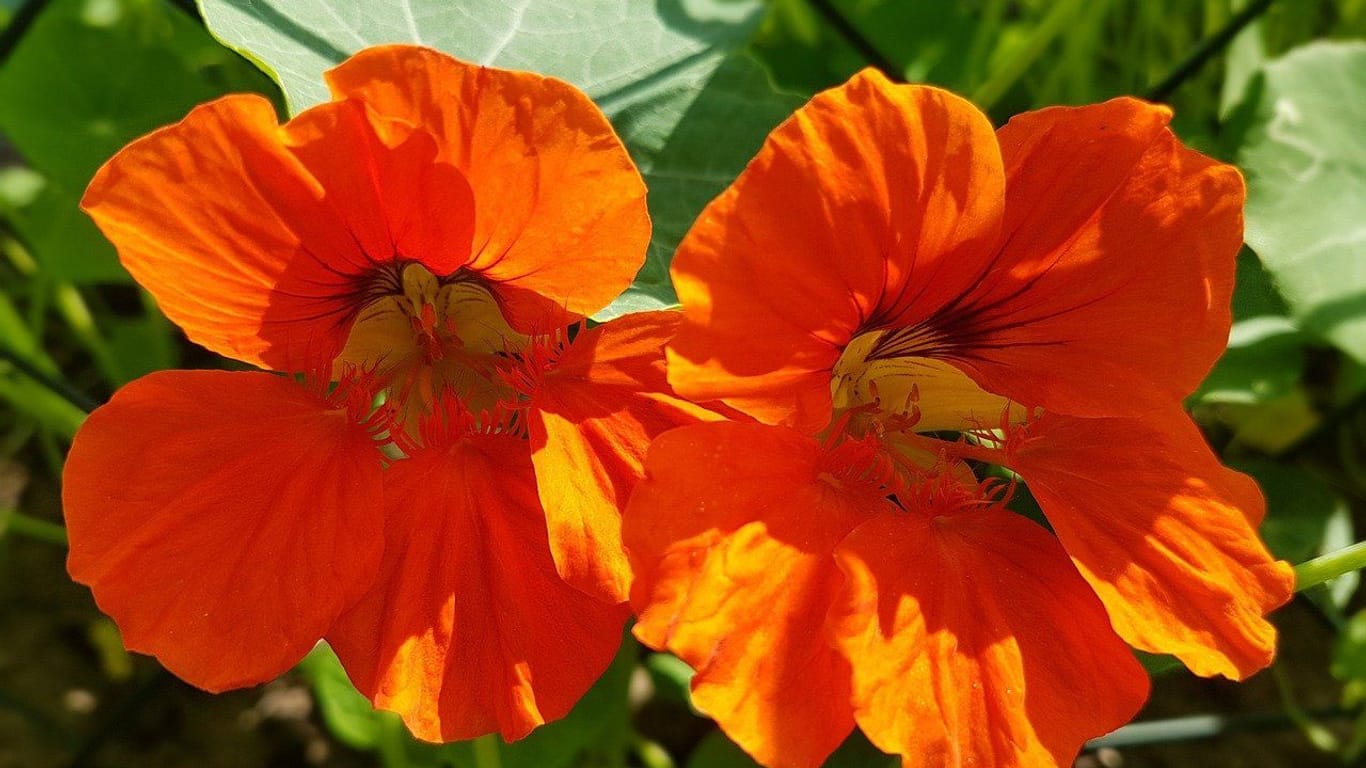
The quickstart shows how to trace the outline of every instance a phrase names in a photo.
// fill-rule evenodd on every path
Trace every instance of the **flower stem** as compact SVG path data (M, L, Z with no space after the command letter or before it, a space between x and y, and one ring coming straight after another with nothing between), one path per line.
M1274 0L1254 0L1233 17L1221 28L1211 36L1203 41L1165 77L1145 94L1146 99L1156 102L1165 101L1173 91L1196 73L1214 56L1230 43L1241 30L1268 10Z
M830 0L809 0L810 5L819 12L838 34L868 62L894 82L906 82L902 69L884 54L847 18L834 5Z
M0 535L12 532L37 540L60 546L67 546L67 537L65 529L59 524L28 516L13 510L0 510Z
M1295 566L1296 591L1302 591L1343 575L1366 567L1366 541L1357 543L1307 561Z
M494 733L482 736L473 740L472 747L475 768L501 768L501 751L498 734Z
M62 280L51 283L54 305L79 342L85 345L96 364L111 383L118 385L126 382L119 360L96 326L94 315L74 284ZM39 278L40 269L39 264L20 240L6 234L0 234L0 249L22 276L33 279Z

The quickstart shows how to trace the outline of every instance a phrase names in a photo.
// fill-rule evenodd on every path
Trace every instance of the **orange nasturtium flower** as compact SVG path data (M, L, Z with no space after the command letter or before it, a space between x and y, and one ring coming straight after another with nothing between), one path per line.
M893 84L871 70L815 98L774 131L742 176L704 211L681 246L672 269L686 318L667 350L669 383L684 397L725 402L756 420L684 426L656 439L625 517L625 540L635 572L636 635L695 666L695 703L760 762L774 766L816 766L857 726L907 766L1067 766L1084 742L1131 719L1146 697L1148 679L1126 645L1176 655L1198 674L1243 678L1271 662L1276 632L1263 616L1292 595L1292 571L1269 555L1255 533L1265 505L1253 481L1221 465L1181 407L1227 341L1235 255L1240 246L1243 184L1237 171L1183 147L1167 127L1168 109L1130 99L1022 114L998 131L969 103L940 89ZM1011 468L1027 483L1053 531L1005 507L1012 485L986 473L992 464Z
M82 204L117 247L123 263L189 337L211 350L275 372L176 371L152 374L123 388L87 420L74 441L63 480L72 573L118 623L128 648L154 655L184 680L214 691L263 682L289 668L325 636L357 685L377 706L399 712L418 737L457 740L495 731L513 739L566 712L607 666L619 644L630 572L620 541L619 501L639 474L649 437L703 413L667 394L662 347L679 315L649 312L581 331L579 320L603 307L629 284L643 260L650 229L642 179L606 119L584 95L557 79L469 65L428 49L394 46L363 51L326 75L334 98L279 126L270 102L251 94L225 97L124 148L95 177Z

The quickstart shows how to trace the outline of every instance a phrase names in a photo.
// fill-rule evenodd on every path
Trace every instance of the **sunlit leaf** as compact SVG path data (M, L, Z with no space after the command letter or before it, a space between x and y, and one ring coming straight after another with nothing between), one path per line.
M728 739L723 732L717 730L708 734L699 744L690 757L685 768L758 768L758 764L751 759L743 750ZM883 753L874 746L856 729L823 764L823 768L893 768L901 762L896 758Z
M1366 121L1366 43L1316 43L1299 48L1263 67L1251 123L1238 156L1248 178L1247 241L1264 262L1302 329L1322 336L1359 360L1366 360L1366 216L1366 146L1362 131Z
M628 638L616 657L600 679L583 697L566 717L538 728L522 740L509 744L499 743L501 768L568 768L581 765L611 765L624 751L630 732L630 716L627 692L639 652L639 646ZM454 766L475 765L472 742L461 742L444 748L442 757Z
M345 744L358 749L374 749L378 744L382 727L381 719L384 715L375 711L367 699L354 688L332 650L325 645L320 645L301 662L300 668L311 684L324 721L329 731Z
M732 53L747 41L763 11L756 0L540 0L536 2L409 0L389 3L369 0L201 0L206 21L218 36L277 76L295 113L328 97L321 73L361 48L380 43L417 42L481 64L535 71L564 79L588 93L612 120L650 184L650 210L655 232L648 260L633 290L596 319L673 304L675 298L667 277L667 264L675 245L704 204L734 177L757 148L769 129L796 106L797 101L774 91L760 66Z
M688 664L675 656L667 653L651 653L645 658L643 665L650 677L657 695L663 698L691 705L690 685L695 673Z
M732 742L721 731L715 730L704 737L691 754L685 768L759 768L758 764L754 761L737 745Z

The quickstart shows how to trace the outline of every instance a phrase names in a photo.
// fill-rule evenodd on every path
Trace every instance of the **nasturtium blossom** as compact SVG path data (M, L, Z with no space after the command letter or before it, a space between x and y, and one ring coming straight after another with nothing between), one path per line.
M698 401L720 400L753 419L685 426L656 438L624 520L639 638L694 665L694 702L755 758L769 766L816 766L857 726L906 766L1067 766L1084 742L1131 719L1147 696L1149 681L1127 646L1176 655L1196 673L1242 679L1271 662L1276 633L1264 616L1292 595L1292 571L1269 555L1255 533L1265 505L1253 481L1221 465L1181 406L1225 345L1244 192L1239 172L1183 147L1168 128L1169 110L1133 99L1021 114L998 131L969 102L936 88L895 84L870 70L816 97L774 131L740 178L707 207L681 245L671 270L686 316L667 352L669 381L679 394ZM1008 508L1017 476L1027 483L1052 529Z
M470 65L425 48L390 46L363 51L327 74L334 99L279 125L269 101L248 94L225 97L126 147L99 171L82 204L118 249L122 262L193 342L266 371L174 371L153 374L127 385L91 415L74 440L64 475L64 501L71 542L69 569L120 627L128 648L154 655L184 680L213 691L269 681L326 638L361 691L379 707L397 711L424 740L455 740L497 731L511 739L565 713L608 665L620 641L630 572L620 539L620 511L653 435L708 415L669 394L662 348L681 318L677 312L643 313L589 329L581 321L622 292L642 264L650 231L643 181L606 119L582 93L555 79Z

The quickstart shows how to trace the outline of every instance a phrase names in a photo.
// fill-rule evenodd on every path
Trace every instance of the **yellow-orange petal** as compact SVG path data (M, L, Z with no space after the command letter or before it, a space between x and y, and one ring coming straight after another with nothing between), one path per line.
M81 203L117 249L124 266L192 340L215 352L253 364L284 370L309 370L326 366L343 346L351 321L367 300L367 279L378 266L407 258L445 275L467 260L471 228L470 191L455 169L433 163L436 145L430 136L408 129L403 136L374 126L357 103L332 103L315 107L282 129L268 100L239 94L200 106L179 122L127 145L98 171Z
M495 435L461 440L443 448L432 448L389 466L384 477L386 533L384 559L375 587L326 636L355 684L379 708L397 712L415 735L427 741L455 741L498 731L507 740L521 738L538 725L563 717L609 665L618 647L627 613L624 607L596 601L562 581L554 570L525 441L515 437Z
M367 49L325 74L336 98L357 98L381 114L419 126L437 136L442 158L467 176L475 196L473 255L469 268L483 276L502 301L512 326L522 332L546 331L559 312L586 317L604 307L629 285L643 262L650 233L643 180L608 121L587 96L565 82L535 74L481 67L427 48L393 45Z
M673 652L696 669L692 700L738 744L766 766L818 767L853 729L848 662L832 648L824 628L827 613L843 580L832 556L836 544L857 523L887 506L881 495L842 490L833 478L823 479L822 450L816 442L789 429L753 424L722 422L684 427L663 434L650 446L645 476L633 494L624 518L623 534L635 573L631 601L639 619L633 632L645 645Z
M75 437L63 474L63 501L70 540L68 566L72 579L91 586L98 606L116 621L128 649L156 656L165 667L192 684L214 692L269 681L300 660L373 581L383 547L380 456L368 434L349 417L290 380L261 372L176 371L155 373L128 384L89 417Z
M995 136L988 119L967 101L936 88L892 84L874 70L865 70L842 86L819 94L775 130L740 177L704 210L680 246L670 270L687 318L669 349L670 381L680 394L697 401L722 400L764 422L789 424L809 433L822 427L831 415L830 371L855 333L904 314L908 305L927 315L968 290L984 273L997 238L1004 201L1004 176Z
M1166 126L1171 113L1164 107L1125 98L1087 107L1046 109L1017 116L998 132L1006 170L1006 207L1001 246L991 273L967 298L925 322L959 340L952 357L983 387L1018 402L1080 416L1135 416L1179 400L1194 390L1227 343L1235 259L1242 242L1243 181L1237 170L1185 148Z
M551 549L560 575L568 582L604 600L623 603L629 596L631 572L621 539L621 513L634 486L642 478L645 453L653 437L675 427L721 417L674 395L665 377L663 346L677 328L682 313L662 311L627 315L579 334L540 381L534 392L528 422L539 495L546 514Z
M1105 604L1116 630L1127 642L1144 650L1178 656L1195 673L1242 679L1269 665L1275 652L1276 631L1264 616L1293 596L1293 574L1288 564L1274 560L1259 539L1256 528L1265 506L1262 497L1252 480L1221 465L1189 418L1176 406L1147 419L1082 419L1047 414L1029 428L1027 440L1000 459L1022 475L1071 558Z
M838 548L836 555L847 577L838 619L832 619L839 646L853 665L855 715L860 728L881 750L901 755L904 768L933 768L1070 766L1085 740L1101 735L1130 720L1148 695L1148 676L1110 626L1102 605L1075 571L1057 541L1037 524L998 507L940 515L926 509L872 519L855 529Z

